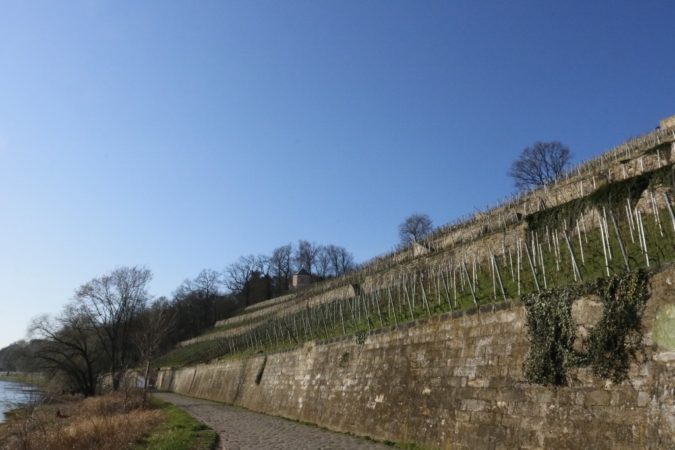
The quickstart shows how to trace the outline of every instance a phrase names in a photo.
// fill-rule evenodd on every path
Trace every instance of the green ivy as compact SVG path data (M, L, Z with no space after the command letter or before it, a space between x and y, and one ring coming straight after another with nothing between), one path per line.
M612 379L615 383L626 379L630 361L638 350L642 339L642 335L640 323L648 296L648 277L646 271L637 271L598 280L596 287L597 293L602 299L604 306L603 316L599 322L592 330L589 336L586 360L596 376Z
M595 375L617 382L626 379L630 362L639 348L642 337L640 322L648 296L648 274L641 270L600 279L593 283L587 283L560 289L551 289L523 296L523 302L527 312L527 320L530 348L523 366L524 376L529 382L546 385L567 385L567 369L574 367L590 366ZM572 319L571 310L572 304L577 298L594 293L601 297L604 307L602 319L590 330L586 352L575 352L573 346L577 326Z
M364 345L365 342L368 335L367 331L361 330L355 334L355 340L358 345Z
M523 366L525 378L532 383L548 385L566 385L566 370L572 360L572 347L575 337L575 326L571 316L571 306L574 299L578 297L576 290L571 288L563 289L549 289L536 293L525 295L522 300L527 311L527 320L530 348Z

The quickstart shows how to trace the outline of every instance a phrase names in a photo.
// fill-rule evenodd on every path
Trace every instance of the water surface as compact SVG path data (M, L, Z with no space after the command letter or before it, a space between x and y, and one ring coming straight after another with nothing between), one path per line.
M39 391L33 386L21 383L5 381L0 380L0 423L4 421L6 412L17 407L38 399L39 395Z

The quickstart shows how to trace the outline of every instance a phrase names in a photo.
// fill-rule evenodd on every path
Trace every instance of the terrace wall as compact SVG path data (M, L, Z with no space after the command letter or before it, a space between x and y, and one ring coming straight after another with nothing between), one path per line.
M651 295L643 319L644 337L639 362L631 365L628 382L617 384L593 377L587 369L574 369L569 386L554 388L529 384L523 379L522 366L528 347L525 309L517 304L504 304L494 311L485 309L440 316L379 331L361 341L353 337L327 342L312 342L297 350L180 369L162 369L158 378L159 388L192 396L230 403L261 412L314 423L332 429L380 439L415 443L434 448L472 449L541 448L646 449L675 448L675 339L655 339L654 328L659 327L661 336L675 334L675 268L669 267L651 278Z

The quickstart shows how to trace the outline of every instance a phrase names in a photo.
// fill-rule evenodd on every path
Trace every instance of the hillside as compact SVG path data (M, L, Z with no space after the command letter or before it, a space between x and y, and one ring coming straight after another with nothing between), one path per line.
M375 258L356 272L298 290L290 294L251 306L232 318L219 322L209 332L184 342L156 362L163 366L183 366L260 352L271 352L296 347L307 341L332 339L353 334L359 341L385 327L472 307L491 308L498 303L520 298L525 294L589 282L628 270L658 268L675 259L675 217L673 213L675 127L665 127L629 141L574 168L561 180L543 188L517 195L493 207L440 228L422 244Z

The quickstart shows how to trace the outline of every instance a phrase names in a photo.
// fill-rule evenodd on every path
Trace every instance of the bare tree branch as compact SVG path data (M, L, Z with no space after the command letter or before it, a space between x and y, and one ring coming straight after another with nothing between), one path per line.
M432 230L432 222L428 215L425 214L415 213L406 218L399 226L399 235L402 245L408 245L420 241L430 234Z
M530 147L526 147L521 153L518 159L514 161L508 174L514 179L515 186L520 190L524 190L545 185L554 181L563 175L571 160L571 154L568 147L557 141L551 142L536 142Z
M121 267L103 276L93 279L79 288L76 293L76 300L79 308L89 321L109 359L111 376L114 390L118 389L121 376L121 370L128 362L128 351L130 347L130 330L136 316L145 306L148 299L146 288L152 277L150 270L140 267Z

